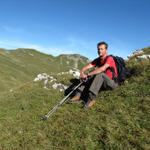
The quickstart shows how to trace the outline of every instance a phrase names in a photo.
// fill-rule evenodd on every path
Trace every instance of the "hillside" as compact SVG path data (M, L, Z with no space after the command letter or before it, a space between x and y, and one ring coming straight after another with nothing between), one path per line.
M0 92L4 91L9 90L14 87L16 87L26 82L32 81L34 77L36 77L37 74L42 73L47 73L49 74L56 73L64 71L68 71L70 69L75 68L79 68L79 69L87 63L88 59L85 57L78 55L61 55L57 57L55 57L37 51L33 49L22 49L10 50L0 49L0 69L1 67L0 74L0 85L1 83Z
M5 150L25 149L28 150L33 149L68 150L92 150L109 149L146 150L150 149L150 98L150 61L149 59L134 57L134 56L128 60L127 64L132 70L133 75L121 86L117 88L114 92L108 91L101 92L97 98L95 107L89 110L82 109L82 104L64 104L48 121L40 121L41 116L45 114L64 97L63 93L51 88L48 90L43 88L43 82L27 82L21 86L10 92L1 93L0 98L0 129L1 133L0 140L0 149ZM1 66L5 68L1 74L5 74L8 69L13 68L9 73L16 71L18 74L23 72L22 78L23 80L24 75L29 73L30 63L33 63L34 69L30 79L36 75L38 71L34 62L38 60L42 60L43 64L39 63L37 66L43 66L52 59L54 63L55 61L60 64L60 60L66 60L63 55L56 58L42 54L43 56L35 51L33 51L34 55L39 55L36 60L31 57L31 58L19 50L20 54L16 51L8 54L6 51L2 51L0 56ZM150 48L146 48L143 55L149 55ZM64 84L68 84L68 76L64 75ZM29 65L28 68L20 66L24 64ZM8 62L6 65L2 65L2 62ZM10 54L14 59L10 59ZM67 65L64 69L68 70ZM47 66L48 69L51 66ZM23 70L26 69L26 73ZM59 71L61 71L61 67ZM47 73L51 73L51 71Z

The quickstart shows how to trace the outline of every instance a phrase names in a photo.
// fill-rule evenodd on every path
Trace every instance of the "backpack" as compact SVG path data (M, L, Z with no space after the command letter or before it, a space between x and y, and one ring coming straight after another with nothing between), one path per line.
M125 62L123 58L118 56L108 55L106 59L109 57L112 57L114 59L116 66L118 74L118 76L116 77L114 68L112 67L110 67L110 69L112 72L113 76L113 80L119 84L123 83L125 80L130 74L129 70L126 68L126 66Z

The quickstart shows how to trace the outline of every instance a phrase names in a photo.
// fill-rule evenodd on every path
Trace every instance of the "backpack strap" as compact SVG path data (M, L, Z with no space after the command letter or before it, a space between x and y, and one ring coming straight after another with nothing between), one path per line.
M109 69L112 73L112 78L116 83L117 81L117 76L116 76L114 67L109 67L106 69ZM115 62L113 55L109 55L107 56L106 57L104 63L105 64L108 58L111 57L112 57Z

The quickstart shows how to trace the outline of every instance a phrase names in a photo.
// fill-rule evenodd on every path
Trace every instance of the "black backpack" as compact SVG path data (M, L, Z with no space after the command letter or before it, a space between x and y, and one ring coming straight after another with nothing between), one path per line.
M129 70L126 68L126 66L125 62L123 58L118 56L108 55L106 59L109 57L112 57L114 59L116 66L118 74L118 76L116 77L114 68L112 67L110 67L110 69L112 72L113 76L113 80L119 84L123 83L125 80L130 74Z

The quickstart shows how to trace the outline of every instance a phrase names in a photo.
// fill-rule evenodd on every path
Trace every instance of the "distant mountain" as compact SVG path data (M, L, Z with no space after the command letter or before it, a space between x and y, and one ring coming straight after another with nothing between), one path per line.
M60 64L62 64L67 65L65 64L70 65L75 68L81 68L82 67L89 62L89 59L81 55L77 54L62 54L57 57L55 58L60 60Z
M64 54L59 56L55 57L54 56L42 53L34 49L28 49L21 48L14 50L10 50L0 49L0 82L1 86L0 87L0 91L3 91L12 87L17 86L22 83L29 81L31 81L37 74L42 73L48 73L48 74L61 72L63 71L67 71L70 69L75 68L79 69L85 65L89 60L85 57L77 54L67 55Z
M73 68L81 69L82 67L88 63L89 63L89 59L85 57L78 54L62 54L56 57L46 54L40 52L34 49L19 48L14 50L9 50L0 48L0 53L0 92L2 92L11 88L19 85L26 82L31 81L37 76L37 74L43 73L52 74L68 71ZM140 50L137 50L130 56L128 61L135 59L144 58L149 58L150 54L150 47L146 48L144 48Z

